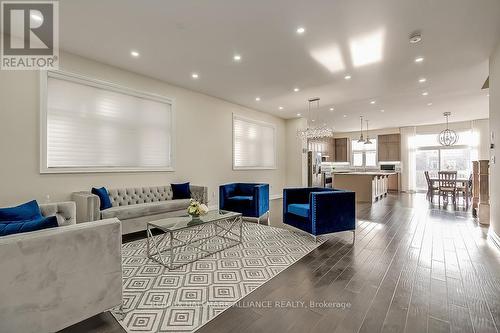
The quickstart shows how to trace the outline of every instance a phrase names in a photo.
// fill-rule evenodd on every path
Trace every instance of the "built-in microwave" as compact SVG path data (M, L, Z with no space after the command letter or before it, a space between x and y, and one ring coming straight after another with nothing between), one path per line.
M396 171L396 165L394 164L380 164L380 170L385 171Z

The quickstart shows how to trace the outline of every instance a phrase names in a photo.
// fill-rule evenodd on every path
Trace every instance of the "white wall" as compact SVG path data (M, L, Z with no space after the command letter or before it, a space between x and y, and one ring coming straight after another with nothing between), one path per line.
M500 42L490 58L490 76L489 81L490 87L489 91L490 95L490 129L494 136L493 144L495 145L495 149L491 151L492 156L495 156L496 163L490 163L490 172L491 176L490 181L490 203L491 207L490 214L491 218L490 223L492 230L497 234L495 235L500 236L500 154L500 75Z
M303 153L303 148L307 148L305 142L297 136L297 132L299 129L303 129L307 127L307 120L304 118L297 118L293 119L286 120L286 186L293 187L307 186L307 154Z
M150 78L70 54L61 54L61 69L112 82L135 89L163 95L175 99L176 112L175 119L176 133L175 172L109 173L79 174L39 174L39 73L35 71L0 71L0 206L12 205L34 198L44 203L48 194L51 201L68 200L72 191L89 190L91 186L103 186L114 188L168 184L172 182L189 181L194 184L209 186L209 194L210 204L216 204L218 197L218 185L226 182L239 181L268 182L271 186L271 194L281 194L286 179L285 146L285 120L212 97L181 88ZM272 170L232 171L232 112L275 124L277 128L278 169Z

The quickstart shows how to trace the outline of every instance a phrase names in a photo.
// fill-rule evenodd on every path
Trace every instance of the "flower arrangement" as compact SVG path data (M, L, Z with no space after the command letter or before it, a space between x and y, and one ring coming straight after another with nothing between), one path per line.
M187 210L188 214L192 216L193 217L198 217L204 215L208 213L208 208L206 205L199 202L193 199L191 199L190 204Z

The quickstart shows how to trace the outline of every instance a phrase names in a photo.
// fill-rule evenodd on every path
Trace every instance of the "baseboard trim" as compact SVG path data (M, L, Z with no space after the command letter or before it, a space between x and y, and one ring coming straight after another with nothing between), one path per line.
M488 233L488 235L493 242L500 251L500 238L495 232L491 226L491 224Z

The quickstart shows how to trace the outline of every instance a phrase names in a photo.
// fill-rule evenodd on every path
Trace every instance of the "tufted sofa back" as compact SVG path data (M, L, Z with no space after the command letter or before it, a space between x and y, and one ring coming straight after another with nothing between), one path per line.
M107 192L109 192L110 199L113 207L120 206L124 206L137 204L154 202L172 200L173 196L172 190L170 185L167 186L159 186L145 187L133 188L115 189L111 189Z

